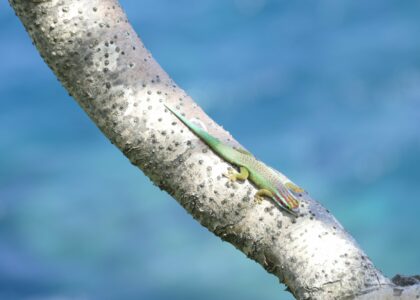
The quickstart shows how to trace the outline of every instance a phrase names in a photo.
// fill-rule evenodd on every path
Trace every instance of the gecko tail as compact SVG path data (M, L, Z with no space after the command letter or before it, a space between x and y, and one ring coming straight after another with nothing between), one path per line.
M165 104L163 105L185 125L198 137L204 142L211 148L214 150L218 150L221 144L222 144L220 140L213 136L208 133L205 126L204 125L201 121L197 119L189 120L180 113L176 111L167 105Z

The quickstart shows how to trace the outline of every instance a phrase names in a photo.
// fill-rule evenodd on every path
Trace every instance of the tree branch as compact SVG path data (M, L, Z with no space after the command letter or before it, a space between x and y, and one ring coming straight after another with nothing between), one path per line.
M117 0L9 0L44 59L65 87L106 136L113 143L158 186L173 195L184 208L205 227L256 261L286 284L293 295L299 299L338 299L351 298L371 292L394 291L396 285L380 273L353 239L326 209L306 195L301 204L301 215L295 220L268 201L258 205L252 201L256 189L248 182L241 184L231 184L222 175L230 166L216 155L167 111L162 103L166 103L182 111L189 118L199 118L206 126L210 133L233 145L239 145L229 134L211 120L171 79L161 68L146 49L130 25Z

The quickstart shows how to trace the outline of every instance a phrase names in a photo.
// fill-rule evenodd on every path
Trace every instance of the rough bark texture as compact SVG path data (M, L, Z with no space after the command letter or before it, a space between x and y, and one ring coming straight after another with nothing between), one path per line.
M201 120L211 133L232 144L237 144L228 133L208 118L183 90L179 88L161 68L146 49L130 25L117 0L9 0L12 6L28 31L41 55L65 87L102 131L117 147L157 185L171 194L197 220L215 234L232 244L285 283L297 299L342 299L353 298L372 291L391 290L394 295L395 285L380 273L353 239L327 210L308 196L304 197L301 206L301 214L296 220L282 212L268 200L258 206L252 199L256 190L249 182L231 184L222 175L230 166L213 153L164 108L163 102L181 111L189 118L195 117Z

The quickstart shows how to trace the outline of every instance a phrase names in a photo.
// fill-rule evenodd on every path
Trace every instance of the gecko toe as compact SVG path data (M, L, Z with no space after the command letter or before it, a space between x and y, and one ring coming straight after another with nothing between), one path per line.
M228 172L223 174L223 176L227 178L230 182L235 182L237 178L236 179L236 175L235 173L232 169L228 169Z
M262 203L263 199L263 197L256 195L254 198L254 202L259 205Z

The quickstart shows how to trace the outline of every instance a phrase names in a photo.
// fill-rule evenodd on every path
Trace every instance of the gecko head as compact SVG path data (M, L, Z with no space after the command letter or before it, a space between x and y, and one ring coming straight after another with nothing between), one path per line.
M299 206L299 202L294 195L292 195L289 191L285 189L281 189L281 190L277 192L274 196L275 200L284 208L294 213L296 213Z

